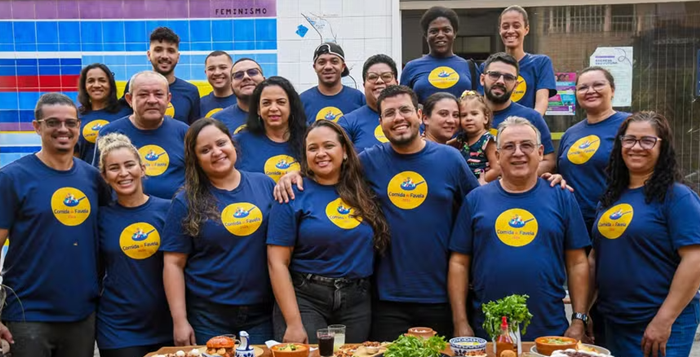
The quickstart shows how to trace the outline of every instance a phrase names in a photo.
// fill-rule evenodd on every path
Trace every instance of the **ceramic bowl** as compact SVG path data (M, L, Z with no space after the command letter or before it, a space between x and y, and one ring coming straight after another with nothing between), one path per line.
M414 328L410 328L406 334L407 335L413 336L420 337L427 339L437 334L437 332L430 328L426 327L412 327Z
M279 350L291 344L285 343L284 343L273 346L271 350L273 357L309 357L309 346L305 344L301 344L293 343L297 348L293 351L283 350Z
M486 354L486 349L487 341L484 339L476 337L456 337L449 340L450 346L455 356L468 356L481 355Z
M575 339L567 337L555 336L543 336L535 339L535 343L538 353L546 356L550 356L553 352L558 350L575 349L578 341ZM561 341L561 343L552 343L551 340Z

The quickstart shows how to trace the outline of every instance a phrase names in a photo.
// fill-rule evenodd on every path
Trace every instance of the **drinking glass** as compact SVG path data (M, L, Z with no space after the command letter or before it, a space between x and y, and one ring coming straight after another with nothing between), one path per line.
M339 348L345 344L345 340L346 326L344 325L331 325L327 328L333 332L334 332L334 352L338 350Z
M334 340L335 332L328 328L321 328L323 329L318 329L316 333L317 335L319 349L319 353L321 357L326 357L333 356L334 348Z

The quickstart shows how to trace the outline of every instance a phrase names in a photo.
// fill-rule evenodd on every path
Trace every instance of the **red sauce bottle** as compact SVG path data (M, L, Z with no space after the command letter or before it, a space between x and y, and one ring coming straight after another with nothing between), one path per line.
M510 333L507 319L504 315L502 318L501 333L496 340L496 356L499 357L503 351L509 350L515 352L517 356L517 347Z

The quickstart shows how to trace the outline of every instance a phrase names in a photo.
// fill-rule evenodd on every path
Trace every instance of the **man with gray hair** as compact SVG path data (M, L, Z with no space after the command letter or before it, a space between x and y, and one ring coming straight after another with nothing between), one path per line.
M113 132L118 132L128 136L141 155L149 179L144 181L144 187L145 193L166 199L171 199L175 193L184 183L185 174L184 155L184 138L189 126L164 114L171 98L167 79L161 74L151 71L143 71L134 75L130 80L131 86L125 98L133 109L133 115L114 121L100 130L99 136L103 136ZM97 151L92 165L98 166L99 156Z
M543 157L543 147L539 130L527 119L511 116L499 125L497 135L497 156L502 172L502 178L480 187L468 194L459 212L450 240L451 255L449 264L448 285L456 336L474 335L491 340L482 326L484 320L481 305L514 294L528 295L527 305L534 318L522 340L532 340L541 336L569 336L579 340L583 338L588 317L589 268L585 250L591 243L575 196L569 190L550 187L549 183L537 175L538 166ZM574 315L570 326L567 320L563 300L566 294L563 287L567 279ZM471 306L466 308L469 283L473 285Z
M95 332L95 311L98 294L97 257L97 207L109 201L109 192L96 168L73 156L75 146L79 138L80 122L75 103L68 97L59 93L47 93L41 96L35 107L34 129L41 138L41 151L21 158L0 169L0 246L13 236L4 263L2 296L7 298L0 326L0 337L14 344L11 353L18 357L51 356L92 357Z

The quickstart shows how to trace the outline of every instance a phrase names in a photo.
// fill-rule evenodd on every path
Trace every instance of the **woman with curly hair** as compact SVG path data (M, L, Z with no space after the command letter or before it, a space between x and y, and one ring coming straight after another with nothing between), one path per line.
M610 180L600 203L593 229L594 251L591 256L595 261L595 278L598 289L598 307L603 317L605 328L607 346L615 356L689 356L700 316L700 304L697 291L700 286L700 200L697 194L683 184L676 160L672 133L665 116L654 112L638 112L626 119L621 126L614 144L608 169Z

